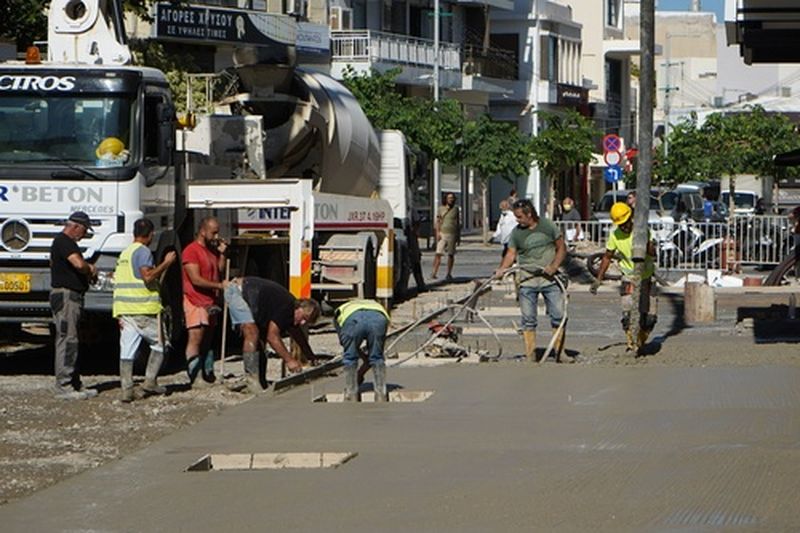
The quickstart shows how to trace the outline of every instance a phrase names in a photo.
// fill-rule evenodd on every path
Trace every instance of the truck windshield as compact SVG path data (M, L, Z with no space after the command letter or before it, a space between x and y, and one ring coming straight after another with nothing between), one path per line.
M121 94L107 95L76 94L62 95L17 94L13 96L0 96L0 165L6 164L20 165L63 164L85 167L114 167L125 166L131 162L131 129L134 106L133 95Z

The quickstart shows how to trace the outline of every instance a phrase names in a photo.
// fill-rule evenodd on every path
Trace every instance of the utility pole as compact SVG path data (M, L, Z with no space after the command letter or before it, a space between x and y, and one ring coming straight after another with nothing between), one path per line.
M440 36L440 0L434 0L434 52L433 75L433 97L435 103L439 101ZM441 192L440 175L440 164L438 158L433 160L433 178L431 206L431 220L435 220L436 212L440 203Z
M652 148L653 144L653 104L655 75L654 60L655 42L654 38L655 20L655 0L641 0L640 9L640 57L641 61L640 76L639 111L640 122L639 135L639 166L637 170L637 196L634 217L633 242L633 258L635 265L633 280L633 296L634 311L630 318L630 331L634 340L639 339L642 279L649 238L648 218L653 160Z
M664 98L664 136L663 140L664 146L664 153L665 159L668 155L670 123L671 115L671 93L679 90L679 87L673 87L671 79L671 67L679 65L683 62L671 62L671 37L676 35L667 32L665 36L665 61L663 64L665 77ZM694 36L690 34L678 34L681 36Z

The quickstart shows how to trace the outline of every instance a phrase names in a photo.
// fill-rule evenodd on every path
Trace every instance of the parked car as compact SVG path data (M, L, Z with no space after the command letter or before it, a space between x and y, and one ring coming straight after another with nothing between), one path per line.
M625 202L628 194L631 190L622 189L618 191L607 191L597 203L594 211L589 220L611 223L610 212L611 206L617 202ZM648 218L649 222L656 222L665 221L661 213L662 209L659 199L660 194L659 191L651 190L650 204Z
M703 205L703 198L699 192L679 187L672 191L667 192L661 195L660 200L661 208L662 212L669 212L670 216L675 220L681 220L687 218L697 221L705 220Z

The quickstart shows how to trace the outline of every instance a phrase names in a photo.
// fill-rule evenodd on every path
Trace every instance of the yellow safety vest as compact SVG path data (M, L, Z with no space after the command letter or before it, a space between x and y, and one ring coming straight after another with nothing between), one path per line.
M113 301L112 314L114 318L123 315L156 315L161 311L162 307L158 290L153 290L147 287L143 280L135 277L131 261L133 253L144 244L135 242L122 252L118 260L115 272L115 284L113 294Z
M335 317L339 326L342 326L350 315L357 311L366 310L372 310L380 312L388 319L390 319L389 315L382 305L373 300L361 299L355 299L342 304L335 312Z

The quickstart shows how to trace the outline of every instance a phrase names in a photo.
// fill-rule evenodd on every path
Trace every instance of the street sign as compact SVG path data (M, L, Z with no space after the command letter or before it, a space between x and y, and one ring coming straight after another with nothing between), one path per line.
M604 154L604 160L607 166L619 166L622 160L622 156L621 152L617 151L605 151Z
M622 140L618 135L614 134L608 134L603 137L603 148L605 152L616 152L621 151L622 147Z
M613 165L605 168L603 172L604 178L606 182L612 184L617 182L621 179L623 174L622 170L619 166Z

